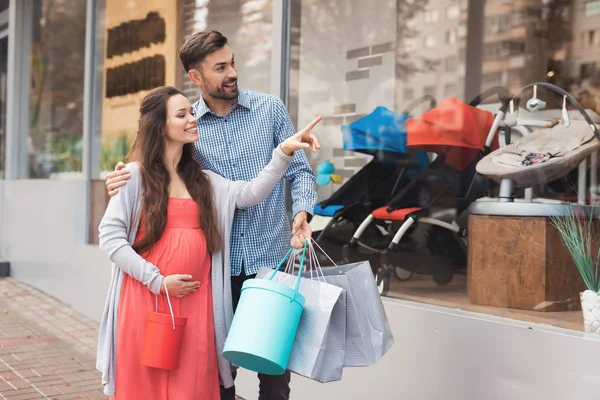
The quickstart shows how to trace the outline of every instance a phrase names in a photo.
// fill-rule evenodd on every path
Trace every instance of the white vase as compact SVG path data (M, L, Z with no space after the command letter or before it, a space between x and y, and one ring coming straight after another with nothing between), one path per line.
M600 295L592 290L586 290L580 293L580 296L584 321L584 328L585 332L590 332L600 334Z

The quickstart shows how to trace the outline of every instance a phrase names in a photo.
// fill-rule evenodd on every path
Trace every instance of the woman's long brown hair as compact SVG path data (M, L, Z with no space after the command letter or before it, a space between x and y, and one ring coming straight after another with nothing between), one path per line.
M134 250L140 254L151 250L161 237L166 227L169 196L170 175L163 161L166 145L167 102L173 95L183 95L178 89L168 86L155 88L143 99L140 109L140 118L137 136L129 153L126 158L128 162L139 162L143 188L143 194L144 226L145 230L143 238L133 246ZM190 195L198 205L200 225L205 234L209 252L212 254L221 250L222 240L218 227L217 215L213 200L211 187L209 179L192 157L193 143L183 145L183 153L177 168L178 173L184 182Z

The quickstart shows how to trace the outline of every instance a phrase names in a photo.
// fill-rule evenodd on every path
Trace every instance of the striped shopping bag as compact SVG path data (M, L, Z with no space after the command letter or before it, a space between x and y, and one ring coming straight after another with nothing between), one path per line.
M350 264L322 268L325 282L344 289L346 293L346 310L345 367L356 367L369 366L377 361L390 349L394 342L393 336L374 278L369 261L364 261Z

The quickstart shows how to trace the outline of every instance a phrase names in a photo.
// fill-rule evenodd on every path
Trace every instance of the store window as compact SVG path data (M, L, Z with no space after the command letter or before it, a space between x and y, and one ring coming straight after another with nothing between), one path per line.
M190 36L193 32L208 28L218 30L227 37L236 57L236 63L240 74L239 81L240 87L270 93L271 76L270 72L271 64L273 0L238 0L223 2L216 0L185 0L184 17L185 21L194 21L183 25L184 37ZM183 82L187 94L195 100L199 95L198 91L185 75Z
M218 30L226 36L236 56L240 87L270 93L271 76L272 20L272 0L238 0L226 2L203 0L131 0L126 2L119 0L105 0L101 29L106 42L100 44L103 49L102 97L96 107L100 122L97 134L102 140L99 175L103 177L118 161L123 160L135 137L138 111L140 102L150 89L162 85L173 85L180 88L193 103L200 95L198 88L190 81L182 67L178 56L179 50L185 39L195 32L207 29ZM141 84L129 78L137 74L145 78ZM148 32L150 36L141 34Z
M598 29L597 20L590 18L591 2L519 2L499 0L465 2L459 0L395 2L350 0L342 12L335 1L294 0L292 11L292 59L302 60L290 70L290 110L298 127L320 114L328 123L319 127L322 149L317 155L308 154L312 166L329 159L345 185L356 185L351 178L363 173L389 152L350 150L341 132L352 132L354 120L375 115L380 106L399 114L411 105L410 115L417 118L429 109L431 95L439 105L452 96L467 103L486 90L500 85L513 95L532 82L549 82L569 91L588 111L600 115L600 55L581 45L581 41L595 43ZM528 215L504 218L492 213L478 215L469 211L474 202L500 198L498 182L472 171L479 161L464 153L457 157L470 165L459 173L460 183L446 175L429 175L423 190L415 192L409 207L418 221L402 233L396 247L389 244L408 216L403 211L391 216L385 213L396 188L411 185L412 177L397 185L393 179L379 186L390 190L377 199L384 207L371 230L356 232L372 211L373 191L363 186L317 186L319 202L360 200L351 214L337 214L336 219L316 213L311 223L318 241L337 264L369 259L375 275L385 270L388 286L381 280L376 281L386 296L583 330L583 317L578 300L584 283L551 220ZM532 199L569 206L578 201L578 169L576 165L556 179L542 176L527 192ZM562 98L540 87L536 96L545 102L548 113L523 112L522 116L545 126L560 122ZM495 113L501 102L492 96L477 108ZM538 128L517 126L510 134L513 142ZM509 196L518 205L527 200L524 188L517 188ZM503 131L492 132L503 149L508 139ZM521 111L533 96L531 88L522 93ZM341 105L352 105L353 115L336 115ZM358 67L360 60L378 57L367 69ZM449 10L459 6L460 17L451 19ZM438 225L420 222L423 215L438 221ZM542 115L558 115L558 119L542 122ZM428 159L438 159L436 151L428 151ZM399 180L400 174L379 174L379 178L392 176ZM456 39L445 39L450 31L457 32ZM351 240L358 233L362 248ZM463 115L454 106L445 111ZM487 137L488 130L476 133Z
M50 178L79 177L82 170L83 105L85 45L86 2L77 0L33 0L32 33L30 56L29 123L28 141L29 159L28 177L33 178Z
M149 90L160 85L172 85L181 89L192 103L200 97L199 89L190 81L179 60L179 50L185 39L195 32L210 29L218 30L226 36L235 55L240 87L269 93L271 89L271 74L272 24L273 0L231 0L226 2L219 0L103 0L99 12L97 41L98 51L96 63L98 96L95 100L95 112L96 122L93 159L92 206L90 228L92 243L97 243L97 228L108 201L104 184L104 177L119 161L123 161L135 138L140 103ZM297 64L300 60L291 60Z

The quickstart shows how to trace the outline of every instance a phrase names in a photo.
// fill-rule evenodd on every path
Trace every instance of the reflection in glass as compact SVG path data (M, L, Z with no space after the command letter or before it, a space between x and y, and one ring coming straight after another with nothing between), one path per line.
M229 45L233 49L241 88L269 93L271 89L272 6L273 0L180 0L104 0L99 32L106 36L107 43L98 44L103 51L99 56L103 68L98 68L96 78L102 94L95 104L97 115L101 115L96 133L101 143L99 153L100 177L112 170L117 162L124 159L135 136L139 105L149 88L162 84L179 86L192 103L199 98L200 92L182 68L178 55L184 40L196 32L208 29L218 30L228 38ZM151 26L151 34L138 37L142 29L131 29L140 26ZM143 80L152 76L158 79Z
M194 21L184 27L184 34L186 38L193 33L205 29L214 29L219 31L228 38L229 44L234 52L239 75L239 83L242 88L269 93L272 78L270 73L271 63L273 0L232 0L224 1L196 0L191 2L194 6L185 8L185 20ZM185 75L183 82L186 94L191 100L196 100L199 95L199 91Z
M322 149L316 157L311 155L310 161L316 168L326 161L335 167L335 173L343 177L343 183L354 182L375 158L349 150L342 140L342 128L370 114L379 106L401 113L407 105L425 95L433 95L439 104L452 96L468 103L477 94L496 86L503 86L513 93L536 81L553 83L570 92L585 108L600 113L600 1L590 0L490 0L483 2L460 0L401 0L347 1L342 9L334 0L294 0L291 11L290 114L299 127L317 113L325 117L319 128ZM398 265L453 267L459 272L446 288L436 287L429 278L419 278L403 283L409 278L396 271L390 287L391 295L419 297L428 301L457 301L462 306L469 303L466 297L466 253L454 254L453 235L436 227L426 231L414 230L400 251L381 257L361 254L362 259L368 258L375 270L383 264ZM355 222L338 214L330 220L318 212L311 223L316 235L331 221L336 228L335 235L323 236L322 243L338 261L356 253L345 253L353 233L366 217L358 215ZM564 180L541 183L531 190L534 195L565 201L576 199L573 187L577 185L578 172L576 167ZM540 88L538 96L560 115L562 98ZM580 314L575 312L573 324L564 321L564 315L548 315L547 323L580 329ZM318 186L320 201L330 199L333 193L344 192L338 184ZM394 221L371 232L373 237L399 231ZM480 108L495 110L499 103L497 97L489 97ZM428 103L410 111L415 116L426 111ZM367 195L371 191L360 188L347 196ZM431 187L447 182L442 178L429 182ZM523 134L514 129L513 141ZM531 97L531 90L523 94L526 100ZM453 198L447 194L441 200Z
M30 101L28 146L29 150L29 178L46 178L66 176L79 173L82 169L83 103L86 2L77 0L34 0L33 5L29 97Z

